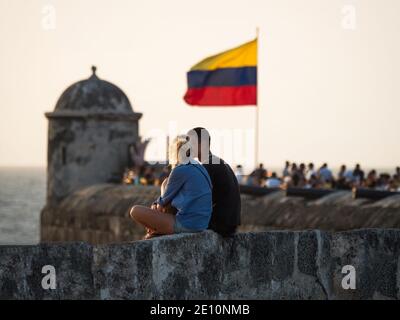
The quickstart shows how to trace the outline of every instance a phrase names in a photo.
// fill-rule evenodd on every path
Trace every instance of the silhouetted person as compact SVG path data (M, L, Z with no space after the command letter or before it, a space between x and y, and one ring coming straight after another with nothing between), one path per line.
M328 167L327 163L324 163L320 169L319 170L319 174L321 178L324 182L330 182L332 179L333 178L331 170Z
M346 168L347 170L346 165L341 165L338 175L338 179L345 179L346 170Z
M303 187L306 185L306 167L304 163L301 163L299 167L298 172L300 179L300 186Z
M282 174L283 178L289 176L290 176L290 172L289 167L290 167L290 163L291 162L287 161L285 162L285 166Z
M301 173L298 168L296 163L292 163L291 168L291 173L290 171L291 177L291 186L295 187L299 187L299 185L301 181Z
M277 176L276 172L273 172L271 176L271 177L266 180L266 187L269 188L279 188L281 184L281 182L279 178Z
M243 182L243 180L244 174L242 165L237 165L235 170L234 172L239 184L242 184Z
M254 171L254 175L257 181L257 186L261 186L266 177L267 173L267 171L264 167L262 163L260 163L258 168Z
M376 189L385 191L389 190L390 175L386 173L381 173L379 177L377 182L377 186Z
M307 180L304 186L304 188L308 189L311 188L321 188L321 182L317 176L316 174L312 174L310 178L310 179Z
M313 163L309 163L308 166L306 174L306 179L309 180L311 179L312 175L315 175L316 173L314 168L314 164Z
M350 189L350 186L347 180L346 175L347 168L346 165L341 165L337 178L336 184L336 188L339 189L344 189L342 190Z
M377 187L377 174L376 170L372 170L368 173L365 183L364 181L364 186L368 188L373 188L373 189Z
M211 153L210 148L210 136L207 130L203 128L198 127L188 131L189 141L193 149L191 149L195 154L199 160L205 167L212 181L212 197L213 207L211 219L209 224L209 228L224 236L229 236L234 234L241 221L240 213L241 211L241 203L239 185L236 177L230 166L223 160Z
M360 185L363 182L364 178L364 172L361 168L360 164L357 164L353 172L353 176L358 184Z
M296 174L298 170L297 165L296 163L292 163L291 166L290 173L292 176L295 172Z

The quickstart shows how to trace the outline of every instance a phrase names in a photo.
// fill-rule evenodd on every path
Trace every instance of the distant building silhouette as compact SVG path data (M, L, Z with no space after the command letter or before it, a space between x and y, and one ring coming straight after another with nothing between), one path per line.
M133 111L129 100L122 90L113 84L99 78L96 74L96 67L92 67L92 74L87 80L83 80L73 84L64 91L57 103L54 111L45 114L49 121L48 134L47 200L47 205L57 204L64 198L76 190L83 187L101 183L120 181L124 170L129 164L130 155L129 148L138 141L138 121L142 115Z

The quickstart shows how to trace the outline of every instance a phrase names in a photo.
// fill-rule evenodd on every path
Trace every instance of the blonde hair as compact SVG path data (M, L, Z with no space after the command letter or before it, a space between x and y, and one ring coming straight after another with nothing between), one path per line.
M180 164L188 163L190 158L188 154L188 150L190 150L190 144L188 143L188 139L187 135L178 135L177 137L173 139L169 146L169 162L172 167L174 167Z

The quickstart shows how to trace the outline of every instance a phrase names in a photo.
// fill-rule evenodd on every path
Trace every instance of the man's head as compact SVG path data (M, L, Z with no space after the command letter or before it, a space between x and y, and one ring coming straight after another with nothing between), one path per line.
M196 158L196 157L202 162L208 161L208 157L210 153L210 142L211 140L209 132L204 128L200 127L196 127L188 131L187 135L189 139L189 143L191 144L191 148L192 152L193 152L192 157Z

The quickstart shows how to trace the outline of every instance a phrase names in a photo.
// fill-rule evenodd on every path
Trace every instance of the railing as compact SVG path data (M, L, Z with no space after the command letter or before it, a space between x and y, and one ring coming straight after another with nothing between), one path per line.
M375 200L375 201L383 199L390 196L400 195L400 192L383 191L363 188L353 188L352 193L353 191L353 198L356 199L363 198L371 200Z

